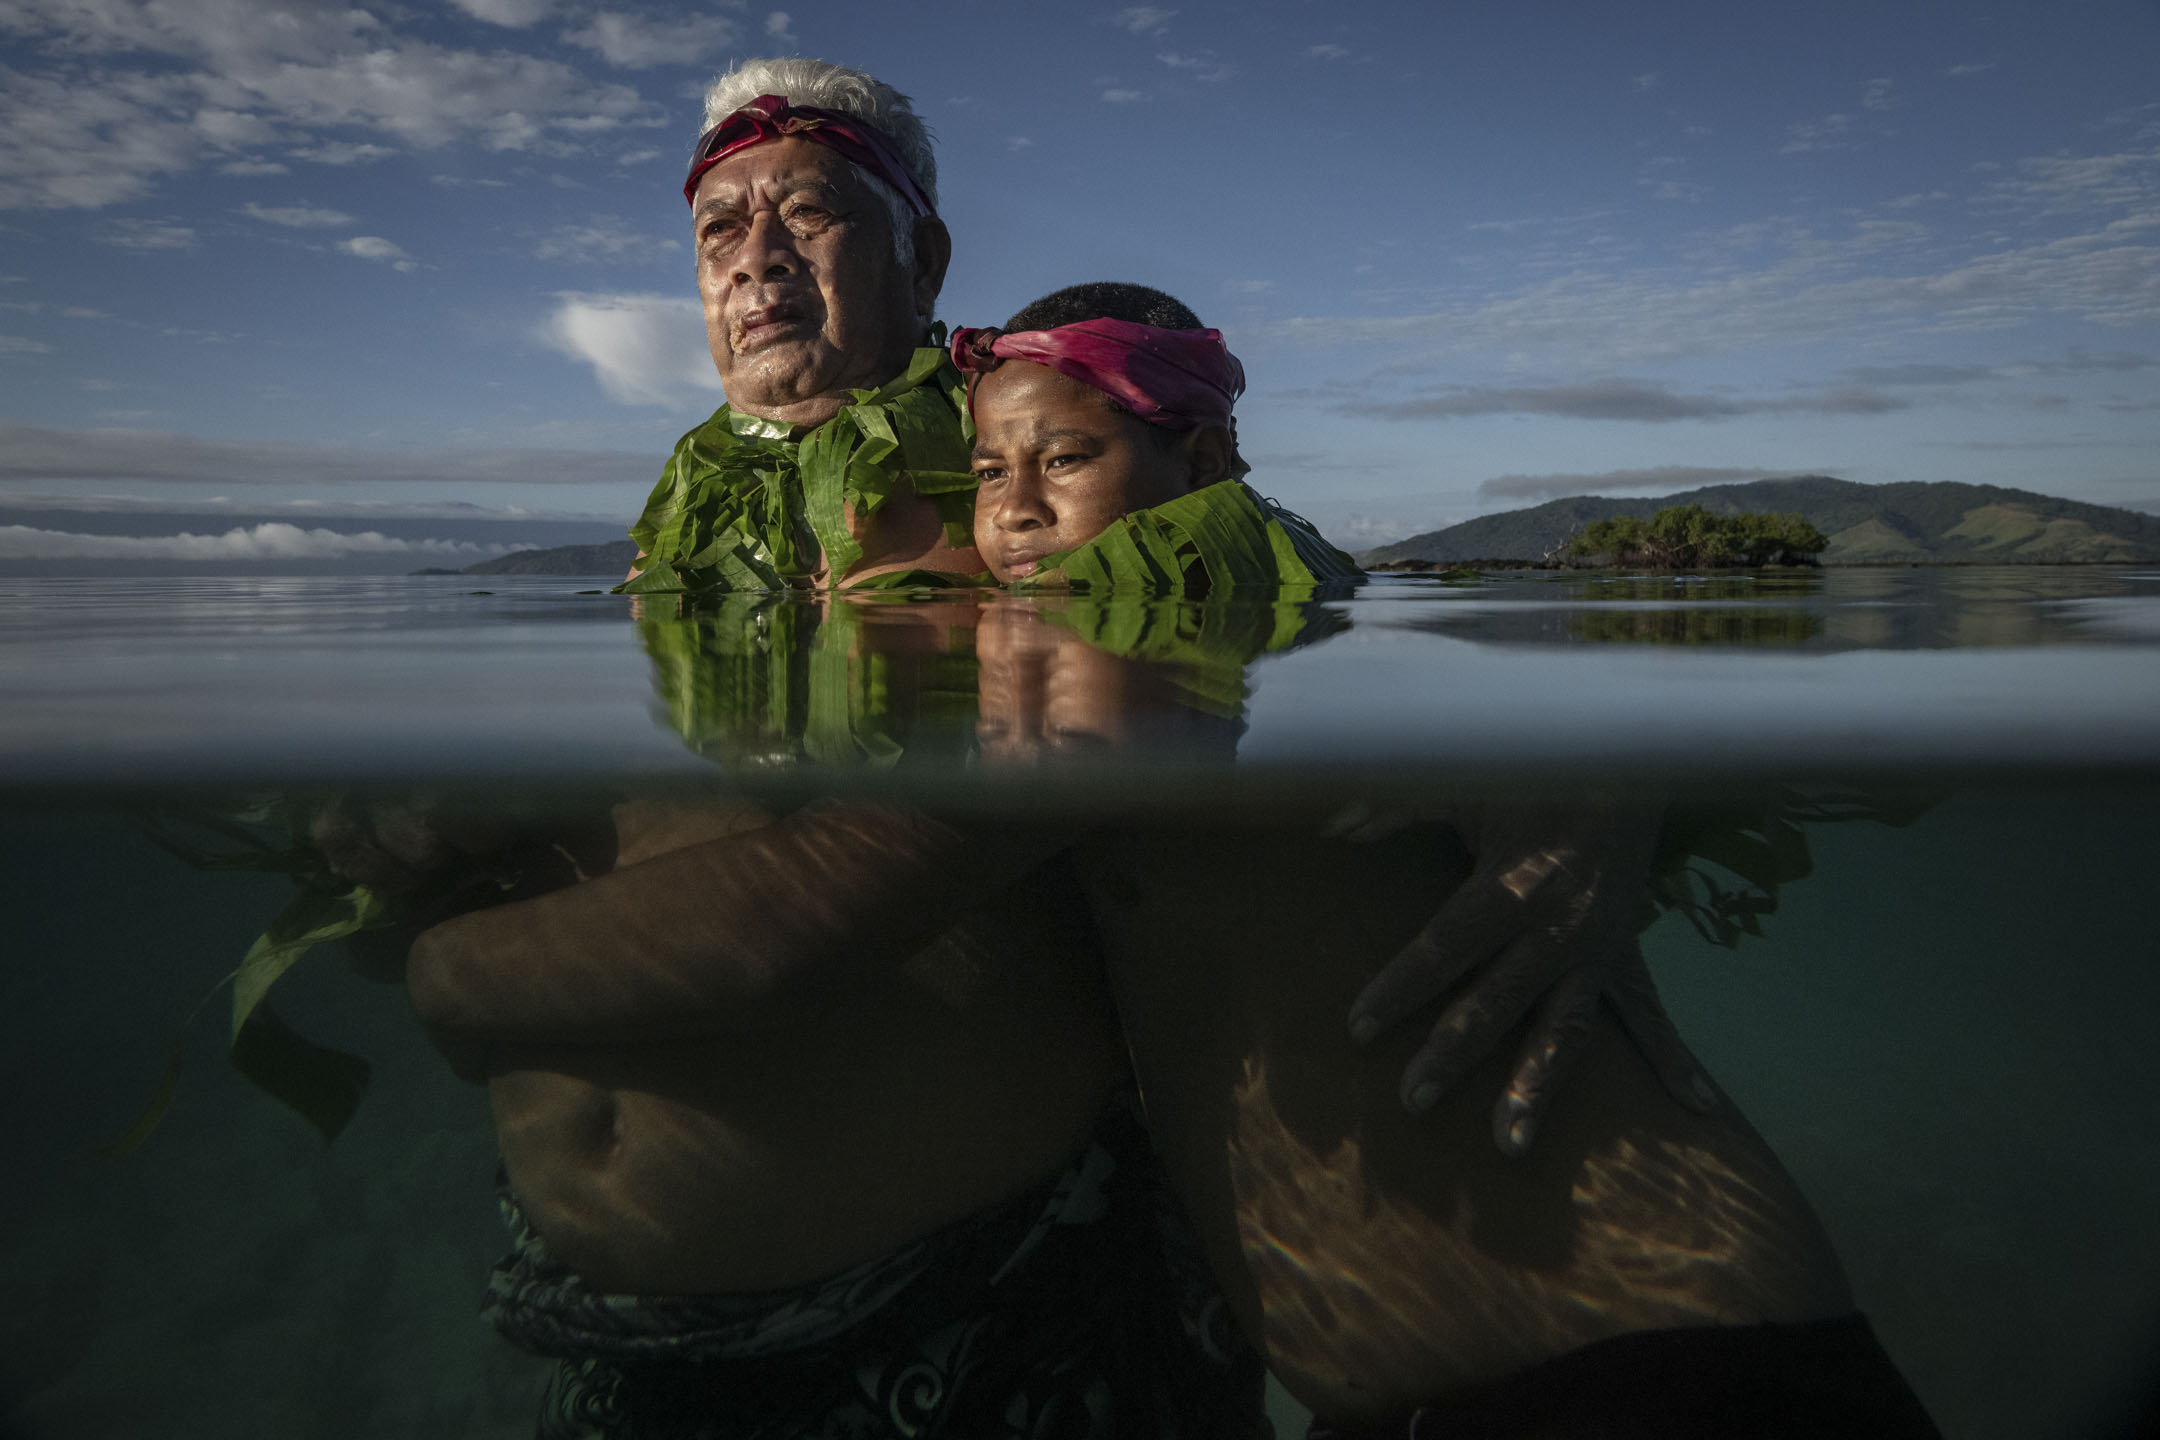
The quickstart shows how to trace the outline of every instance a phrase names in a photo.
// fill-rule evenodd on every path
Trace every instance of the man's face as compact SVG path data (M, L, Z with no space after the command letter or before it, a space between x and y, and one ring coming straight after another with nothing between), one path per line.
M889 210L845 159L826 147L793 135L751 147L709 170L701 179L692 207L698 276L711 353L732 408L794 425L821 423L845 403L847 388L876 388L901 370L918 341L943 270L924 280L925 264L912 274L895 263Z
M1044 366L1011 358L977 381L973 403L977 432L972 464L978 480L974 527L977 550L1000 583L1033 574L1042 556L1089 541L1126 513L1165 502L1193 488L1194 475L1185 440L1163 441L1141 420L1108 409L1103 393Z

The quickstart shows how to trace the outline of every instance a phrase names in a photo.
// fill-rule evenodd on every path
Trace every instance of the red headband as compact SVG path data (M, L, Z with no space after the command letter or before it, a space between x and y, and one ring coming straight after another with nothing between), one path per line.
M784 97L770 94L759 96L706 131L697 143L684 189L685 199L693 202L702 174L739 151L788 135L798 135L834 150L850 162L891 186L921 218L934 218L935 209L890 142L878 129L857 117L826 109L790 105Z
M994 369L1004 358L1019 359L1043 365L1108 395L1146 422L1181 431L1216 425L1230 427L1233 404L1246 385L1242 366L1214 329L1174 330L1110 319L1094 319L1045 330L1006 333L993 328L956 330L950 353L957 368L973 377ZM969 390L972 415L973 378Z

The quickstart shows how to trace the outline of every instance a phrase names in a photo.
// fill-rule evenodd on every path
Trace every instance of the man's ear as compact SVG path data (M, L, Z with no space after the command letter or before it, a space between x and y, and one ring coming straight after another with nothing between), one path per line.
M1196 490L1231 477L1234 446L1228 430L1221 426L1204 426L1187 433L1181 448L1187 463L1187 477L1189 489Z
M934 317L936 301L942 289L952 253L951 236L943 221L935 217L927 217L917 221L914 232L914 272L912 278L913 295L916 312L926 323Z

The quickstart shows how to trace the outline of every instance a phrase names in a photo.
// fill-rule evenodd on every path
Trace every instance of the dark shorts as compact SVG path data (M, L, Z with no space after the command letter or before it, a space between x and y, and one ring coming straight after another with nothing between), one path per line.
M1363 1429L1334 1429L1315 1421L1307 1440L1941 1440L1939 1432L1860 1314L1812 1324L1685 1328L1622 1335L1566 1353L1493 1386L1420 1409L1411 1415Z
M506 1193L505 1207L518 1247L492 1275L486 1312L520 1349L562 1360L550 1383L537 1433L544 1440L862 1440L868 1437L953 1437L957 1440L1250 1440L1265 1433L1260 1360L1237 1336L1138 1121L1120 1105L1066 1170L1017 1197L827 1280L794 1290L751 1294L646 1297L594 1294L552 1259Z

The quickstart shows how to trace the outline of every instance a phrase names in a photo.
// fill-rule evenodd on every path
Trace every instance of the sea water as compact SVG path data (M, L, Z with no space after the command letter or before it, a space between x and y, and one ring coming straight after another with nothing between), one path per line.
M331 955L310 956L276 986L276 1008L299 1032L369 1062L371 1083L332 1143L226 1065L221 997L187 1021L291 893L282 875L190 868L150 838L173 817L284 794L585 795L632 783L879 795L985 812L1066 810L1091 824L1174 809L1244 826L1335 805L1437 811L1466 797L1548 802L1619 787L1697 810L1780 793L1897 797L1917 819L1806 825L1812 873L1785 881L1761 934L1724 949L1669 912L1644 940L1668 1007L1693 1046L1795 1174L1832 1233L1863 1310L1950 1437L2131 1433L2160 1356L2160 964L2151 907L2160 780L2160 571L2021 567L1662 576L1384 577L1352 595L1299 602L1131 607L999 600L1036 640L1037 671L1096 679L1016 697L982 683L975 602L742 601L686 617L607 594L601 580L408 578L0 581L0 944L10 1183L0 1190L0 1431L33 1436L526 1435L544 1368L501 1343L475 1314L486 1268L501 1251L487 1106L420 1038L397 986L366 984ZM103 1153L157 1093L178 1033L182 1061L163 1121L124 1156Z

